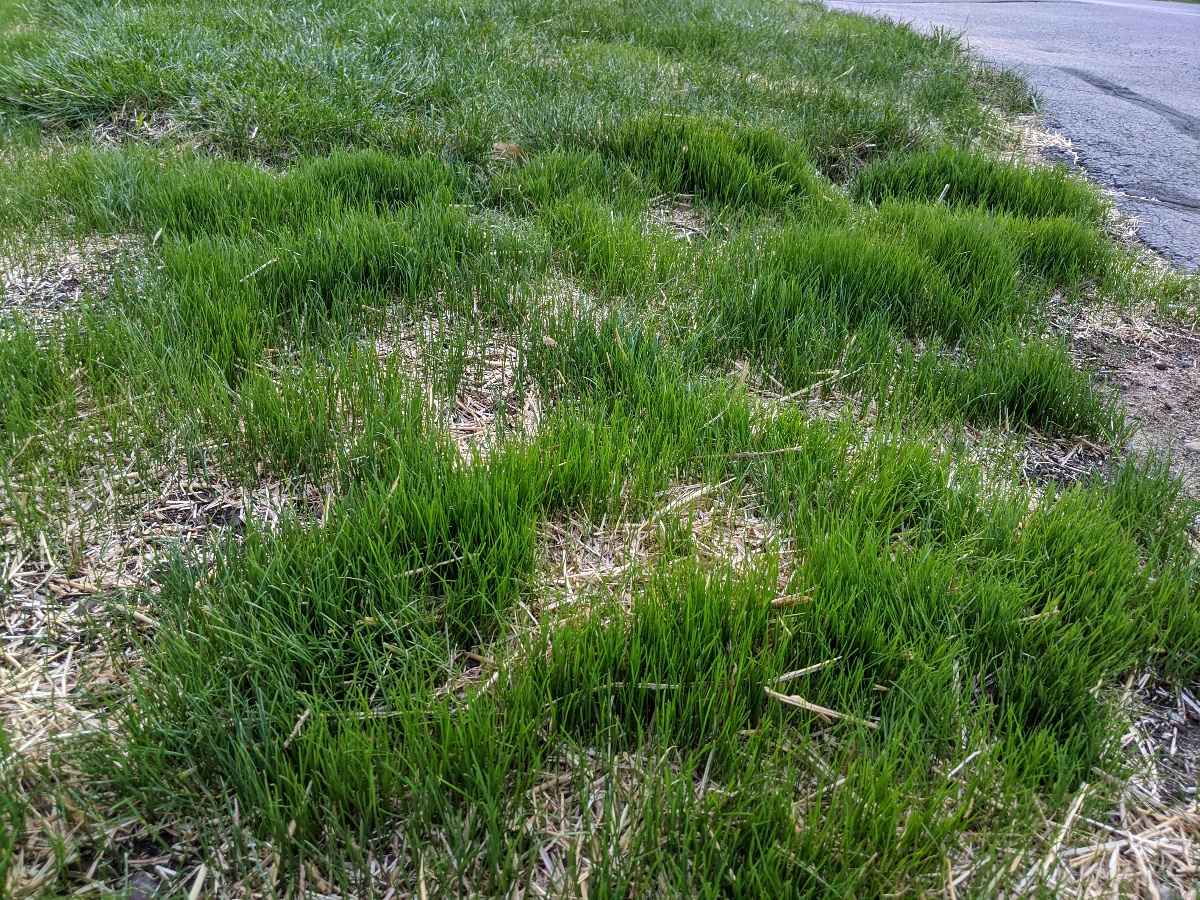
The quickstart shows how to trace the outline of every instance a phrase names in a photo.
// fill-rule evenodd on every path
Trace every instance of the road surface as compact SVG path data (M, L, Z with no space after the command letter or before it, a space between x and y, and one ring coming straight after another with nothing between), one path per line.
M1143 241L1192 272L1200 266L1200 5L1160 0L826 0L831 8L889 16L927 32L937 27L964 34L967 44L984 59L1021 72L1036 90L1051 127L1067 136L1091 178L1118 192L1117 205L1140 220Z

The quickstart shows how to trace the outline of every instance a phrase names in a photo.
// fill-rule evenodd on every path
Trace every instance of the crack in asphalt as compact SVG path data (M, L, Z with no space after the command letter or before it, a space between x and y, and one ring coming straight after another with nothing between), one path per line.
M1111 96L1141 107L1159 115L1184 135L1200 141L1200 118L1180 111L1169 105L1146 97L1128 88L1083 70L1069 67L1057 67L1062 71L1075 77Z
M1165 186L1150 184L1134 184L1129 186L1129 191L1136 191L1137 193L1124 192L1129 199L1156 203L1184 212L1200 212L1200 200L1181 193Z

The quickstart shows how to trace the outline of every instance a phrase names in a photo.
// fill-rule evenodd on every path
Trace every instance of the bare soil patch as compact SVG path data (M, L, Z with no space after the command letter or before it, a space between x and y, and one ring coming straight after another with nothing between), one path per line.
M1127 448L1134 453L1169 452L1190 490L1200 487L1200 368L1200 337L1158 320L1151 315L1131 315L1107 309L1088 311L1072 324L1072 353L1078 364L1096 367L1100 380L1118 391L1138 429Z
M15 311L26 314L39 323L49 323L68 311L77 309L85 295L103 296L110 284L119 261L140 239L121 236L92 238L75 244L58 242L0 256L0 313Z

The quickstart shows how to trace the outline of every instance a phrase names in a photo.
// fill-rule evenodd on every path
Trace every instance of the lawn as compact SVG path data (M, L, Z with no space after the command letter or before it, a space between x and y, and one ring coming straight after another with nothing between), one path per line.
M0 0L0 262L0 542L5 625L0 690L0 883L19 896L116 891L204 896L995 897L1085 890L1080 860L1128 875L1135 890L1166 865L1125 820L1127 809L1171 810L1181 839L1198 832L1193 788L1179 803L1129 787L1141 758L1127 752L1133 691L1178 695L1200 679L1200 619L1192 500L1165 459L1124 453L1132 428L1118 397L1072 358L1063 318L1104 303L1191 316L1198 284L1117 241L1109 202L1083 178L1025 156L1016 124L1034 108L1019 79L978 65L953 38L778 0L348 0L339 4L194 0Z

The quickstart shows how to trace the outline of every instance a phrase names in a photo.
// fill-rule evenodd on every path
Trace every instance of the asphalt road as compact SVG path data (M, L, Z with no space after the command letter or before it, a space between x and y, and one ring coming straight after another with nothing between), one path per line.
M965 35L966 43L986 60L1022 72L1039 94L1049 124L1071 140L1079 161L1093 179L1118 192L1118 206L1140 219L1142 240L1178 264L1195 272L1200 265L1200 5L1160 0L826 0L829 7L885 15L927 31L940 27Z

